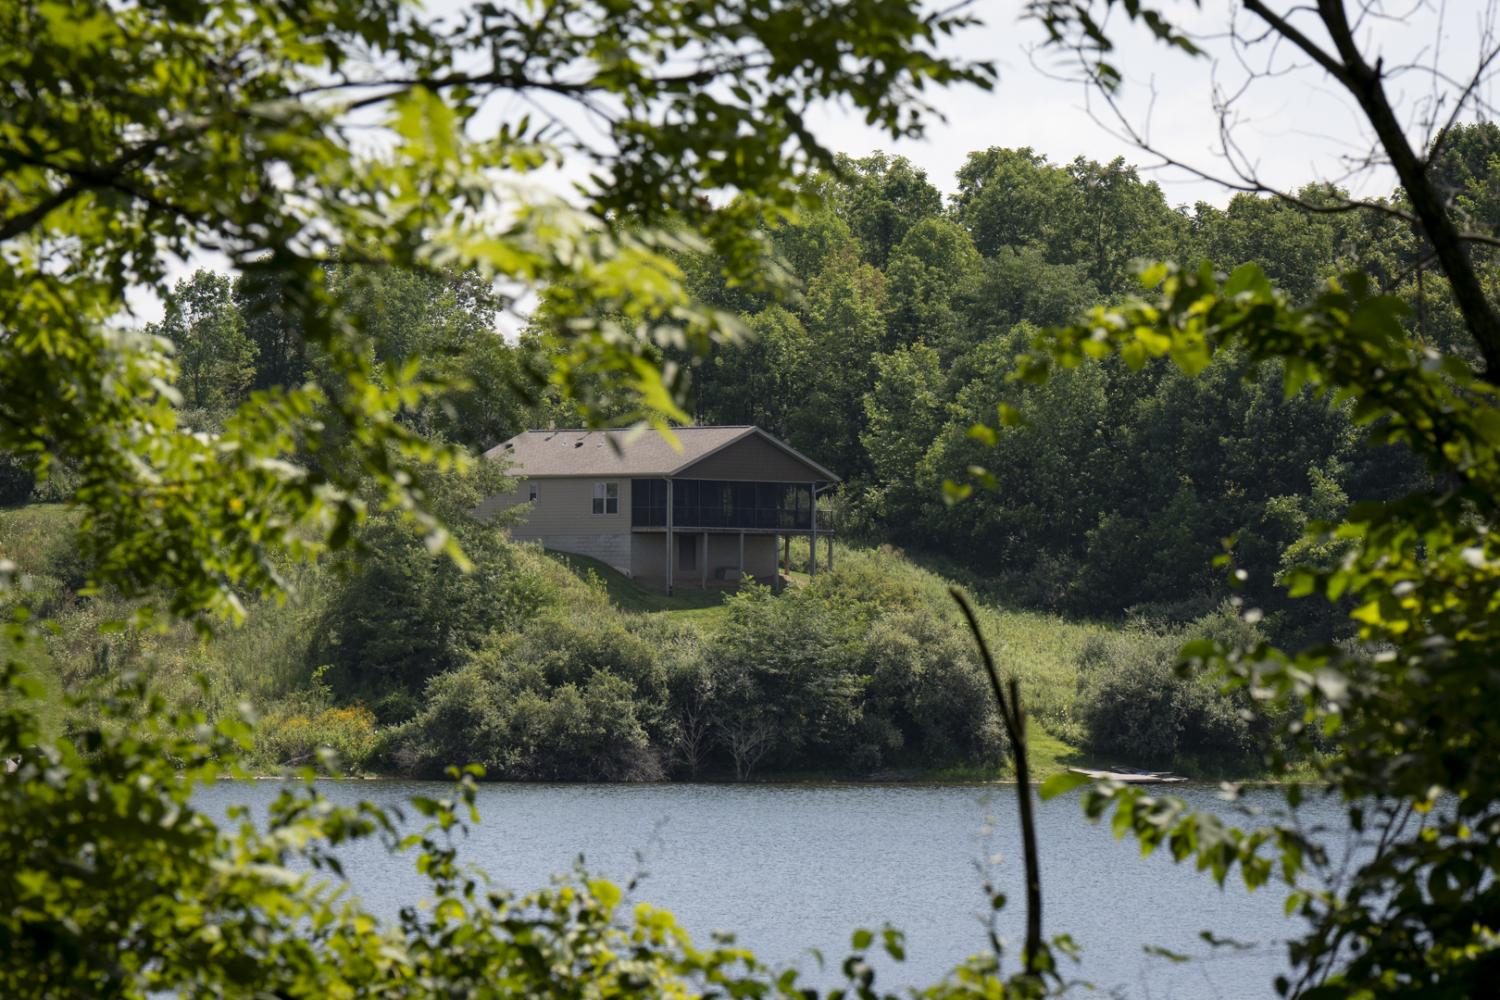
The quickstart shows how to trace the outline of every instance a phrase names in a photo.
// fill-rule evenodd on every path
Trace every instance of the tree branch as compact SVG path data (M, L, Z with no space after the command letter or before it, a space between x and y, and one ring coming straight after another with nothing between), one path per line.
M22 235L40 223L48 214L89 190L102 187L114 188L134 197L143 197L140 193L123 187L123 175L131 168L149 160L165 142L161 138L137 147L98 170L84 170L62 167L32 158L15 150L4 151L6 158L62 173L72 178L71 183L65 185L32 207L0 220L0 242Z
M1009 742L1012 759L1016 772L1017 792L1022 833L1026 888L1026 911L1027 929L1022 964L1027 975L1039 977L1042 971L1041 958L1044 947L1042 939L1042 906L1039 863L1025 730L1025 716L1020 707L1018 682L1012 677L1007 685L1002 684L999 673L975 612L965 593L957 587L950 587L950 594L963 612L976 643L992 689ZM1008 685L1009 699L1005 690Z
M1423 235L1430 242L1450 284L1457 305L1485 363L1484 378L1500 384L1500 321L1463 246L1465 242L1427 173L1427 163L1414 152L1383 89L1381 64L1369 65L1357 47L1341 0L1317 0L1317 10L1338 54L1338 62L1280 16L1269 10L1261 0L1245 0L1245 7L1321 65L1354 97L1371 125L1409 199Z

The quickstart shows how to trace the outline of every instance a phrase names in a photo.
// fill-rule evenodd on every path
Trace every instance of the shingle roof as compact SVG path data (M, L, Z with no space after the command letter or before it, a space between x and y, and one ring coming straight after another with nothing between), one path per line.
M606 430L536 430L523 432L483 453L486 459L506 459L515 475L526 477L613 476L668 477L741 439L759 435L834 482L838 477L759 428L752 426L703 426L672 428L681 450L674 449L662 434L650 429Z

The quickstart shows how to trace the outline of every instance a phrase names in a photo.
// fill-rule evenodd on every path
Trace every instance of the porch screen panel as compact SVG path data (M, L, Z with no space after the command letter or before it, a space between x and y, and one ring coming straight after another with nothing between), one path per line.
M664 480L636 479L632 481L632 525L638 527L664 527L666 523L666 497L667 485Z
M808 530L811 526L811 492L809 486L797 484L751 483L703 480L675 480L673 487L673 522L676 527L775 530Z

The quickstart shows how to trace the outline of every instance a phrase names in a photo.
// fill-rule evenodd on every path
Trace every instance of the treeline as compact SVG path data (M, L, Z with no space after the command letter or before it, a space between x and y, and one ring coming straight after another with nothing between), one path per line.
M1131 616L1169 627L1212 612L1230 591L1214 560L1227 547L1246 580L1241 592L1281 640L1327 637L1340 626L1336 610L1284 599L1276 581L1291 564L1340 554L1300 541L1309 523L1338 520L1351 503L1400 495L1424 474L1403 453L1362 447L1363 432L1342 408L1304 393L1285 398L1277 371L1249 372L1232 352L1219 353L1206 373L1188 378L1164 360L1134 372L1116 360L1082 366L1037 388L1007 380L1038 330L1130 293L1138 259L1209 260L1226 269L1252 259L1295 296L1310 297L1324 280L1354 267L1414 305L1410 323L1434 351L1466 342L1443 280L1424 272L1423 242L1402 222L1372 211L1321 212L1266 198L1238 195L1225 206L1177 207L1125 162L1053 164L1030 150L989 149L969 156L950 200L903 158L843 159L840 173L813 182L823 207L767 233L801 286L800 295L775 297L724 282L716 260L685 254L680 261L699 297L740 316L754 336L703 359L675 358L693 369L690 410L701 423L757 423L838 471L847 480L837 500L845 534L960 560L1010 602L1094 617ZM417 363L451 388L402 415L415 429L478 450L529 426L576 425L581 417L538 376L558 341L549 337L546 299L517 338L498 333L503 301L476 275L330 265L325 276L345 315L359 315L372 363ZM328 365L309 352L275 283L253 268L234 280L202 270L177 286L153 331L175 344L187 424L210 429L257 391L324 379ZM1445 190L1476 226L1500 225L1499 128L1488 124L1455 128L1439 157ZM66 497L69 469L57 466L39 488L24 455L0 455L0 504ZM990 471L997 486L950 505L943 484L966 482L974 465ZM969 435L975 423L995 425L1000 405L1017 407L1026 419L991 443ZM1336 192L1311 186L1298 194L1306 206L1329 205ZM1484 277L1500 288L1491 252L1476 250ZM349 433L330 420L326 434Z
M758 423L836 469L849 480L841 495L846 530L957 558L994 581L1008 599L1095 617L1130 613L1170 624L1212 610L1230 591L1212 561L1233 537L1235 565L1247 573L1245 594L1282 636L1328 634L1336 616L1282 599L1276 580L1291 562L1337 556L1298 543L1309 522L1338 520L1351 502L1400 496L1423 474L1404 454L1368 450L1346 410L1304 393L1285 399L1277 371L1249 373L1234 354L1223 354L1198 378L1187 377L1164 359L1135 372L1117 361L1086 365L1037 388L1006 381L1039 326L1068 322L1137 288L1131 264L1142 257L1211 262L1226 270L1253 260L1294 296L1306 300L1326 279L1355 268L1413 305L1410 323L1428 345L1445 352L1466 341L1445 284L1420 268L1425 244L1405 224L1374 211L1321 213L1268 198L1238 195L1224 207L1173 208L1161 190L1122 161L1055 164L1029 150L990 149L970 155L949 201L906 160L881 156L843 161L843 176L824 181L825 208L771 234L805 287L799 300L777 302L722 285L711 261L689 262L700 295L740 314L756 338L720 352L699 368L694 415L704 423ZM1480 228L1500 222L1494 156L1500 152L1500 130L1489 124L1456 129L1440 158L1445 189ZM965 483L975 464L994 474L999 487L952 506L945 501L944 482ZM976 422L996 426L1000 404L1019 407L1027 423L1004 430L995 446L968 435ZM1312 186L1298 193L1308 206L1330 205L1336 192Z

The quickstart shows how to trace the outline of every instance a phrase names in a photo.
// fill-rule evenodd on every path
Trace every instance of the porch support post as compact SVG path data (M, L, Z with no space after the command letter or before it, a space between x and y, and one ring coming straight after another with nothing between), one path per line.
M702 534L702 550L700 562L701 580L700 587L706 590L707 582L708 551L709 541L709 534L705 530Z
M739 582L743 582L745 567L745 531L740 531L738 541L738 560Z
M670 597L673 593L674 571L674 562L673 499L673 482L670 478L666 480L666 500L665 567L666 594Z
M809 553L809 566L810 576L816 577L817 571L817 544L818 540L817 529L817 484L813 482L810 486L811 500L811 529Z

